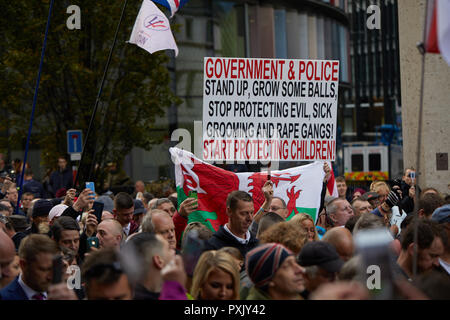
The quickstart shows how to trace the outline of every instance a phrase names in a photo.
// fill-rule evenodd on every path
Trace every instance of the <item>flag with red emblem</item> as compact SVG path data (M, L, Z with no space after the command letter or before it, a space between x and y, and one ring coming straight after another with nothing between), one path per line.
M267 172L256 172L234 173L211 165L195 157L192 153L176 148L170 148L171 157L175 165L176 186L179 204L187 198L190 190L197 190L198 200L198 210L189 215L188 223L198 221L206 225L213 231L217 231L220 226L228 222L228 217L226 213L226 199L229 193L235 190L247 191L253 197L255 212L260 208L264 201L264 196L261 190L267 179ZM287 220L291 219L296 213L307 213L316 221L320 204L320 199L322 188L322 182L324 178L323 162L315 162L310 164L279 171L271 171L271 180L274 186L274 196L282 198L286 203L290 215Z

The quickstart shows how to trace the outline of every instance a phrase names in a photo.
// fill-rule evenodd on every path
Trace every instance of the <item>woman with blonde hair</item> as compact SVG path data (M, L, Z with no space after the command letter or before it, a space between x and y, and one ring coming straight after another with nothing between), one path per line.
M237 265L232 256L228 252L214 250L210 250L203 253L200 257L194 271L192 285L190 293L195 300L239 300L239 293L240 277Z
M370 187L370 191L375 192L379 195L378 201L378 205L382 203L387 199L387 195L388 195L390 191L390 187L389 186L386 182L382 181L375 181L371 183Z
M308 242L314 241L318 241L319 240L318 233L313 220L311 216L308 214L304 213L300 213L296 215L289 221L289 222L294 224L298 226L308 233L307 234Z

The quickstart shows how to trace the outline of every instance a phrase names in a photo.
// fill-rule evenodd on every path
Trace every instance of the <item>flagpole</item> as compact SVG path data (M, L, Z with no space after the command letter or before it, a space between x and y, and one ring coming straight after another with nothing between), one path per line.
M98 107L107 73L109 68L110 63L117 39L117 38L121 23L123 19L128 0L125 0L124 3L119 21L116 30L114 38L112 47L111 47L106 65L97 96L93 112L92 113L88 128L81 155L80 163L78 169L75 179L74 184L75 188L76 188L78 181L79 176L82 166L85 152L91 130L95 117ZM91 161L95 161L94 157ZM90 180L90 172L88 177ZM94 154L95 156L95 149ZM96 149L96 144L95 147Z
M26 144L23 164L22 169L19 180L19 184L18 197L16 208L16 215L19 211L21 197L23 192L23 183L24 173L26 165L30 139L31 135L32 127L34 119L34 115L36 107L40 81L45 53L46 45L47 44L48 32L53 8L54 0L51 0L45 32L45 34L42 48L40 61L36 83L36 85L33 99L32 110L28 132Z
M419 185L420 177L420 169L422 134L423 116L424 89L425 73L426 51L426 36L428 13L428 9L429 0L426 0L425 5L425 17L424 22L423 39L421 44L420 42L417 46L422 56L421 81L420 95L419 118L418 128L417 143L418 147L416 155L416 177L414 207L414 235L413 266L413 279L415 279L417 275L417 261L418 249L417 251L418 243L418 224L419 220L418 213L419 191L418 189Z

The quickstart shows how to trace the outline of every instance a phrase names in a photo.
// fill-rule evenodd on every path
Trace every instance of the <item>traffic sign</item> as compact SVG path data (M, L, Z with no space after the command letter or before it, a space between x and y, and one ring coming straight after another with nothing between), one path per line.
M69 154L76 153L81 153L83 148L82 143L82 131L80 130L68 130L67 133L67 151Z

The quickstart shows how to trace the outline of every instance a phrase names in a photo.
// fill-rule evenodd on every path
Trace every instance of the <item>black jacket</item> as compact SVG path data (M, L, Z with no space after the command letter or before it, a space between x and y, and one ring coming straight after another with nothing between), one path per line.
M133 300L158 300L160 295L160 293L158 292L152 292L147 289L142 285L141 284L137 284L137 285L134 292L134 296Z
M73 175L72 170L68 167L62 171L57 170L51 173L50 177L49 186L50 190L48 191L52 194L55 195L58 190L62 188L64 188L68 191L73 185Z
M225 230L223 226L220 226L219 230L213 234L213 236L206 242L205 247L205 251L210 250L217 250L223 247L234 247L238 249L241 253L245 262L245 257L248 251L249 251L256 247L260 243L252 234L249 241L247 244L242 244L238 241L229 233Z
M413 199L409 197L409 192L410 186L403 181L401 181L401 185L400 186L402 193L403 199L399 202L398 206L408 214L412 213L414 210L414 201ZM418 188L416 186L416 193Z

